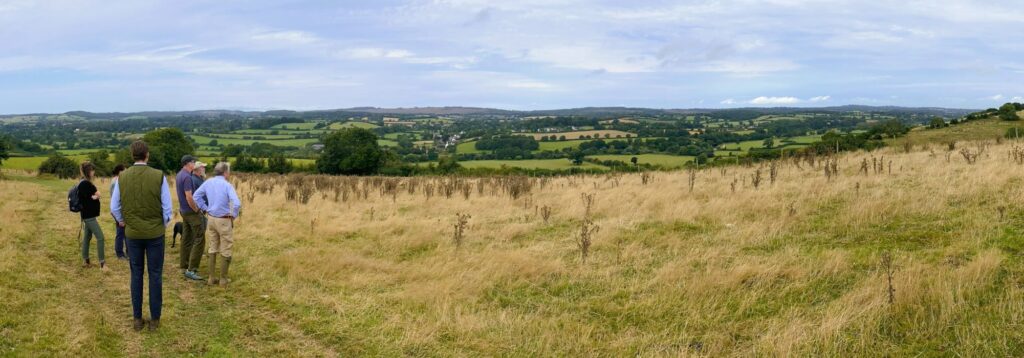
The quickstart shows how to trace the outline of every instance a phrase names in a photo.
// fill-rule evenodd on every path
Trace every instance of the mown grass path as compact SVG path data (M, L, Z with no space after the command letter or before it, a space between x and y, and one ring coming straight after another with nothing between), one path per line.
M165 260L163 320L159 331L136 333L131 328L131 307L129 291L129 271L127 262L114 259L113 231L105 232L109 271L81 267L77 236L80 224L75 216L66 211L63 196L68 182L53 180L42 181L10 176L7 181L0 181L5 200L0 200L0 210L4 223L0 229L0 267L3 273L0 279L0 356L173 356L196 355L232 356L339 356L336 352L292 324L286 315L274 309L272 299L263 297L242 279L226 290L183 279L177 268L178 248L167 248ZM107 217L102 223L105 230L112 226ZM244 276L244 270L235 270L236 277ZM144 316L148 317L148 308L144 306Z

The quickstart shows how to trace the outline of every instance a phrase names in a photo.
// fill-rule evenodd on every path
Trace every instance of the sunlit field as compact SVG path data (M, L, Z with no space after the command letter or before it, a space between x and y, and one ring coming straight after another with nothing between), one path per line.
M1019 142L962 142L952 151L945 145L894 148L830 157L797 157L746 167L736 166L688 171L539 178L240 176L233 178L243 201L243 214L237 222L233 284L226 290L184 281L176 269L177 249L167 248L164 325L158 333L132 333L126 264L114 261L111 273L80 268L75 237L80 222L66 210L63 195L72 182L41 179L10 171L1 183L0 216L5 217L0 244L0 351L12 355L176 355L180 354L338 356L373 355L456 356L751 356L875 356L898 355L1017 356L1024 354L1024 306L1022 186L1024 155ZM108 231L107 255L112 258L113 232ZM112 227L109 216L100 215L104 230Z

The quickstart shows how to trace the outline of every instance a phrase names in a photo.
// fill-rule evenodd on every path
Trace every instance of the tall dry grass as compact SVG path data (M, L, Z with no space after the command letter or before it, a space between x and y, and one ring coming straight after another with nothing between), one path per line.
M247 279L294 308L295 319L307 320L329 335L359 335L368 347L388 346L397 351L442 354L530 354L773 355L955 352L963 355L1022 352L1020 344L988 345L1006 340L1006 320L1019 318L1017 236L1010 234L1020 222L1021 167L1006 155L1013 143L992 146L973 164L941 157L919 147L906 154L902 148L837 156L838 175L826 178L821 157L815 166L786 162L706 170L694 176L684 172L658 174L648 186L639 175L584 176L527 180L528 192L513 199L507 185L485 178L335 179L346 184L322 184L319 190L308 177L302 186L315 192L307 204L285 199L284 178L250 177L236 179L242 193L273 184L280 189L251 197L237 226L237 251ZM581 193L597 193L590 217L599 226L586 263L580 259L576 232L586 215ZM890 305L879 258L882 251L892 251L895 264L895 302ZM455 213L472 213L460 251L451 244ZM860 173L858 163L882 157L893 169ZM335 200L334 186L353 186L347 200ZM758 173L776 172L774 183L754 179ZM1007 221L998 221L997 206L1010 207ZM552 211L548 224L539 216L541 206ZM451 185L456 194L445 197L441 188ZM457 187L472 187L467 199ZM390 184L368 184L379 179ZM315 228L304 227L315 218Z
M1024 354L1022 274L1021 200L1024 169L1013 157L1013 142L992 144L970 165L955 152L947 162L946 148L896 148L800 161L795 160L647 176L618 174L553 178L352 178L245 176L233 178L245 203L237 224L232 288L220 298L256 310L241 327L266 317L270 333L279 328L302 345L293 349L297 355L556 356L600 355L687 356L849 356L916 355L1011 356ZM580 257L579 226L589 220L601 229L594 234L586 261ZM27 259L0 241L0 269ZM880 262L883 252L892 254L894 301L889 303L887 277ZM453 241L459 212L470 215L457 250ZM860 172L860 164L884 157L885 169ZM263 340L252 338L231 340L257 353ZM192 300L201 306L209 292L194 292ZM595 194L588 214L581 194ZM14 224L0 233L23 232L27 229ZM18 207L0 206L5 217ZM765 178L755 187L753 181L759 170ZM19 193L15 201L32 199Z

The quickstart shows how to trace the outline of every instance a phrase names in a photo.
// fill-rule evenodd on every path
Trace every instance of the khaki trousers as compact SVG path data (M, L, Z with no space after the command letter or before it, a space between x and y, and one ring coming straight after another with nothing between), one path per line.
M208 215L207 232L208 254L219 254L223 257L232 257L233 235L233 223L231 219L223 218L219 218Z

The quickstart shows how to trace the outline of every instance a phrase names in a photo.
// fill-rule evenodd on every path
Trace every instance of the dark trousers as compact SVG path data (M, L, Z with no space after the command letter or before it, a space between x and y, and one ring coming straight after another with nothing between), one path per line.
M125 234L125 228L120 226L115 222L114 226L115 226L116 235L115 240L115 252L117 257L121 258L126 257L125 250L124 248L126 239Z
M162 273L164 257L165 242L164 235L154 239L127 239L126 243L131 275L130 284L131 298L133 310L133 318L142 319L142 305L143 275L144 267L148 268L149 290L149 306L152 320L160 319L162 304Z
M184 222L182 236L182 242L180 250L180 268L184 270L197 271L202 257L205 253L205 229L201 214L190 212L181 214Z

